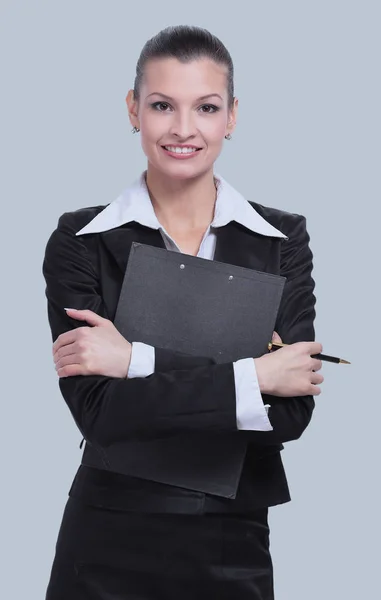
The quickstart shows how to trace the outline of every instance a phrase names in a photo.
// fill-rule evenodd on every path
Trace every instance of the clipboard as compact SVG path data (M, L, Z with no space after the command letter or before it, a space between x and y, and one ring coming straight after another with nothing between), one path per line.
M281 276L223 263L134 242L131 249L114 321L116 328L130 342L139 341L158 347L191 355L213 358L217 363L229 362L248 357L258 357L265 353L273 332L286 278ZM228 432L194 432L178 433L157 439L125 440L102 449L103 459L87 443L81 463L127 475L221 497L235 499L248 444L246 433L238 431ZM166 398L157 398L162 403Z
M271 340L286 279L282 276L210 260L139 243L133 242L131 249L114 322L117 329L130 342L142 342L153 346L193 355L213 358L218 364L249 357L257 358L267 352L267 345Z

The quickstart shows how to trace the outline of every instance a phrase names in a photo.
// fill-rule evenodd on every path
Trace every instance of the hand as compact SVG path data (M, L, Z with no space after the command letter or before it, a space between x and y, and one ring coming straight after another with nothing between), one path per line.
M278 333L275 331L274 330L272 337L272 342L277 343L282 343L282 340Z
M324 381L324 377L318 373L322 366L322 361L311 356L322 352L322 345L317 342L299 342L291 344L273 352L254 359L256 367L259 385L261 392L276 396L288 397L310 395L320 395L321 389L317 386ZM273 337L273 341L280 341L279 335L277 339Z
M59 335L53 345L53 355L58 377L64 377L82 375L102 375L126 379L131 357L131 344L118 332L113 323L90 310L66 309L67 314L72 318L85 321L92 326L79 327Z

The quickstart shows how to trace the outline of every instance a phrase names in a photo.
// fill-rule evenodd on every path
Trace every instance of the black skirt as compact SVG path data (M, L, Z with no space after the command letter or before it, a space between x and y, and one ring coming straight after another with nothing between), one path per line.
M273 600L273 570L269 547L268 509L264 508L247 515L207 514L203 515L151 514L108 509L87 505L77 498L70 497L66 505L56 545L56 551L45 600L224 600Z

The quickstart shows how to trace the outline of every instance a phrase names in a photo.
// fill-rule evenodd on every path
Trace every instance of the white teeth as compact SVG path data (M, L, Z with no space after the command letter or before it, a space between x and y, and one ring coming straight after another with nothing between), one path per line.
M192 153L197 151L197 149L193 147L180 147L164 146L165 149L171 152L177 153L181 154Z

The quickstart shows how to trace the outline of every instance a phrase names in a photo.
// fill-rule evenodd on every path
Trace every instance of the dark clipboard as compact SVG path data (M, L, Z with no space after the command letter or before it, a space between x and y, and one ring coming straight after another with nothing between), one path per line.
M138 341L155 346L196 356L211 357L219 363L232 361L247 357L257 357L265 353L273 332L286 278L237 266L192 256L134 242L131 249L117 308L114 324L123 336L131 342ZM135 477L227 498L235 498L248 443L244 432L196 432L180 433L158 439L134 440L116 443L104 449L109 470ZM83 463L100 468L98 454L85 449ZM157 400L165 403L165 397Z
M258 357L267 352L267 344L271 340L286 279L281 276L184 254L134 242L131 249L114 322L120 333L130 341L144 342L153 346L197 356L211 357L218 363L228 362L248 357Z

